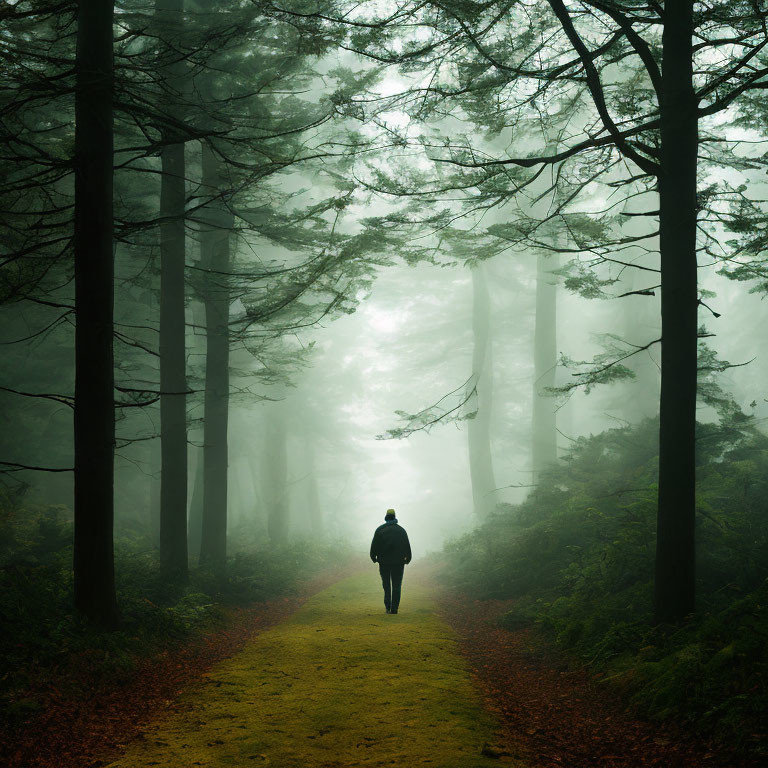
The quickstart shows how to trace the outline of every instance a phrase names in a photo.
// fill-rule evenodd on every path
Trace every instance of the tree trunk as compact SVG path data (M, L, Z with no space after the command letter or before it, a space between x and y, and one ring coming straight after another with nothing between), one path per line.
M532 422L532 453L533 483L538 482L544 472L557 462L557 442L556 417L553 398L547 395L547 389L556 385L557 345L556 279L549 273L558 266L556 256L548 256L540 252L537 256L537 275L534 343L534 376Z
M204 480L203 457L204 449L195 447L195 467L194 481L188 514L188 538L190 556L193 560L200 557L202 536L203 498Z
M230 255L229 242L232 219L221 202L215 202L207 215L209 223L201 234L201 265L210 272L205 276L204 298L206 321L206 371L205 380L203 508L201 561L221 568L226 560L227 507L229 372L229 326L230 290L227 276L230 270ZM205 191L212 196L220 193L223 188L220 160L205 143L202 148L202 182Z
M76 324L74 438L75 461L74 474L75 531L74 536L74 600L76 609L89 619L105 627L114 627L118 620L114 573L113 536L114 508L114 441L115 431L113 341L114 277L112 189L113 179L113 4L107 0L80 0L78 15L75 108L75 211L74 236Z
M158 435L150 441L150 453L151 475L149 479L150 485L149 497L150 509L150 535L153 547L159 548L160 524L160 515L161 503L160 499L161 491L160 473L161 471L161 440Z
M161 459L161 441L159 435L155 435L145 443L147 449L148 483L147 495L148 499L148 535L153 548L159 548L160 516L160 481ZM156 312L157 308L154 291L156 287L156 259L152 257L150 271L150 286L145 295L145 307L147 311L147 325L151 327L157 322ZM159 423L159 406L154 405L146 407L149 414L149 423L154 424ZM149 345L156 343L157 339L147 340ZM159 382L159 367L156 372Z
M689 0L666 3L664 12L662 93L660 98L661 172L659 177L660 221L662 354L661 359L662 376L660 406L659 491L655 586L655 613L657 622L677 622L694 610L695 586L695 419L697 372L697 278L696 245L697 206L696 196L697 168L697 108L692 79L692 29L693 3Z
M204 437L202 423L190 438L189 460L194 462L194 475L191 485L191 494L188 511L188 537L190 561L197 562L200 556L202 533L204 471L203 467L204 455ZM193 330L190 342L190 354L197 360L204 360L206 339L203 330L205 326L205 310L202 296L199 287L196 298L192 303L191 311ZM199 406L196 402L195 407L196 413ZM197 265L202 268L202 260Z
M468 436L469 458L474 511L481 518L486 517L495 508L495 492L496 488L490 444L490 430L493 395L493 375L490 321L490 299L486 282L484 265L478 264L471 269L473 292L473 341L472 384L477 389L477 415L468 421Z
M177 143L165 145L161 151L160 236L161 267L160 272L160 332L161 492L160 551L161 569L167 578L182 582L186 578L188 569L187 538L187 445L186 412L185 265L186 250L185 235L185 147L182 139ZM157 0L157 16L163 37L171 44L170 33L181 25L184 0ZM173 62L165 67L166 84L171 93L180 95L186 72L183 62Z

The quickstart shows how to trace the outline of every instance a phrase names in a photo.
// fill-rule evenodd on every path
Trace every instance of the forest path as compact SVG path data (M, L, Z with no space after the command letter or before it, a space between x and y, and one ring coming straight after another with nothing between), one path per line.
M438 768L480 768L502 764L521 766L497 749L497 724L484 709L452 631L438 616L430 589L406 575L400 614L385 615L377 571L342 580L314 596L288 620L258 635L241 652L211 669L198 684L191 687L174 705L174 710L146 727L141 735L110 768L217 766L275 766L281 768L348 768L352 766L434 766Z

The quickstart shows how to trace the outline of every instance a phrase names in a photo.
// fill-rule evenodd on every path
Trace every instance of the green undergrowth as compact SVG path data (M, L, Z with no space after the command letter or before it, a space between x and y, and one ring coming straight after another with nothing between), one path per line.
M575 442L564 461L518 506L502 505L490 521L447 547L454 568L446 576L452 587L476 597L514 599L514 608L501 619L508 628L535 627L608 684L621 690L633 707L647 718L682 723L739 750L768 753L768 439L754 430L727 429L719 425L700 426L698 443L697 500L698 613L680 627L657 627L652 622L652 588L657 487L657 422L649 421L635 427L612 430Z
M161 580L155 549L145 540L117 540L115 556L120 625L117 631L105 633L84 622L73 612L72 530L67 509L55 507L33 508L6 497L0 524L0 659L0 718L12 723L22 722L44 706L45 690L54 687L66 696L77 697L95 685L117 685L129 679L142 660L185 644L193 638L227 625L233 616L233 609L295 594L307 580L338 566L345 556L338 547L297 541L285 547L241 550L228 560L224 576L192 567L187 584L176 588Z

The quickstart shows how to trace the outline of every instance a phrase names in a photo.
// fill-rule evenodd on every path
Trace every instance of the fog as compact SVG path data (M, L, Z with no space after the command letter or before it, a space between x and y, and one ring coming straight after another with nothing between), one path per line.
M0 644L10 663L0 674L1 745L25 734L15 758L26 768L55 763L62 748L41 719L126 687L125 706L136 711L144 684L165 704L223 659L249 659L226 679L273 722L301 723L308 702L312 756L284 756L282 736L240 713L253 745L201 728L198 765L238 764L257 758L281 766L359 765L361 743L376 765L429 762L455 768L532 755L532 764L593 765L605 759L619 767L712 765L709 752L766 758L765 710L768 555L767 155L768 13L759 2L633 4L610 0L361 3L170 0L8 1L0 14L0 619L12 629ZM196 730L177 713L137 747L138 719L124 710L106 723L132 722L93 747L94 720L84 713L72 764L180 765L162 750ZM441 723L422 746L382 748L355 718ZM354 697L402 667L426 697L376 709ZM583 687L609 686L631 718L601 743L598 724L620 721L598 694L592 715L559 691L571 685L577 703ZM199 722L235 706L206 688ZM468 708L455 712L439 681L446 678ZM403 583L402 636L381 620L398 612ZM529 739L520 747L500 742L503 729ZM314 728L347 693L351 705ZM582 677L561 675L550 649ZM542 694L524 672L542 665ZM551 745L573 732L573 753ZM104 741L123 756L103 763ZM298 683L280 686L272 668Z

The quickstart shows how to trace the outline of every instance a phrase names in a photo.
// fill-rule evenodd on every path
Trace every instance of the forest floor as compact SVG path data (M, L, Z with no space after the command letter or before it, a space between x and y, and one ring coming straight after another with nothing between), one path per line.
M760 758L738 757L689 733L674 728L672 724L658 725L641 720L629 713L616 690L587 669L574 667L574 659L559 654L534 631L528 628L510 630L499 626L497 618L511 607L512 601L487 600L479 601L466 600L454 594L440 593L440 613L458 634L463 655L469 664L477 686L483 693L487 709L494 713L504 730L506 744L514 744L514 751L532 768L563 766L567 768L738 768L765 768Z
M63 655L58 666L41 670L40 678L25 694L38 703L36 710L25 722L5 721L0 715L0 767L5 768L98 768L105 765L102 755L119 750L142 733L144 726L176 700L186 688L215 664L234 655L259 632L284 620L292 614L312 595L339 580L343 574L360 570L354 562L349 568L328 570L299 585L298 594L243 606L220 606L220 618L209 628L201 627L184 640L170 640L165 649L133 657L133 668L120 675L110 675L103 679L86 652L73 658Z
M80 670L65 671L60 675L54 674L45 687L32 692L41 703L41 711L20 725L0 724L0 764L5 768L97 768L105 764L100 755L120 748L137 736L148 717L168 707L203 671L240 650L255 633L286 618L304 602L305 597L290 597L258 604L248 608L233 608L228 610L226 626L194 640L185 647L142 660L127 682L116 684L113 679L102 684L94 681L89 695L84 698L80 691L82 684L72 685L69 678L84 672ZM86 678L93 677L86 668Z
M10 766L70 768L122 768L261 765L282 768L330 768L433 765L437 768L480 768L497 765L533 768L602 766L606 768L736 768L746 764L718 755L696 740L643 723L625 713L622 704L586 671L573 671L528 630L511 631L499 628L494 620L508 605L497 601L469 601L441 592L423 571L407 572L400 614L385 615L376 570L340 580L307 599L280 601L243 613L226 632L211 636L200 646L158 663L127 687L94 693L93 700L76 707L54 706L16 745Z
M420 584L406 584L404 612L393 616L384 613L377 575L374 571L346 579L313 596L290 619L259 634L238 654L214 667L169 707L110 767L119 768L268 765L283 768L347 768L353 766L434 766L438 768L479 768L499 765L498 728L474 686L454 632L439 618L431 591Z

